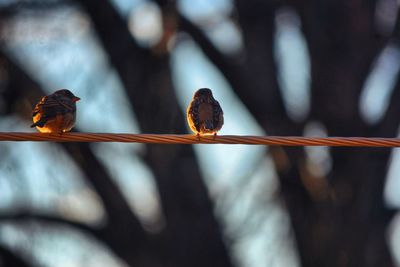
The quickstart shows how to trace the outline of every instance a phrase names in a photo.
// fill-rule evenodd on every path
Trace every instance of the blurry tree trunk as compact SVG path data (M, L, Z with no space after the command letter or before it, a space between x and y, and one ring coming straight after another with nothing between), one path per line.
M0 248L0 266L5 266L3 267L11 266L26 267L30 267L34 265L32 265L20 258L20 256L9 250L5 248L1 247Z

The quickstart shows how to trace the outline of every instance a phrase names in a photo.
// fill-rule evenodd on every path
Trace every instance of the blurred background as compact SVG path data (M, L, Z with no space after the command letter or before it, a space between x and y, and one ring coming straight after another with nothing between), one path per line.
M64 87L79 96L76 131L122 133L189 133L184 111L196 89L210 87L225 112L225 125L219 134L322 136L364 136L397 137L400 120L400 66L398 1L394 0L322 0L152 0L0 0L0 131L36 131L30 128L32 108L41 97ZM400 154L397 148L340 148L312 147L290 148L236 145L158 145L103 143L80 143L0 142L0 266L48 266L171 267L354 266L400 266L400 218L397 213L400 202Z

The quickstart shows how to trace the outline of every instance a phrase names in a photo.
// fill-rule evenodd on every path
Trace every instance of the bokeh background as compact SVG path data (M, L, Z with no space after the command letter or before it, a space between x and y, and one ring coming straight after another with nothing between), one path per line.
M31 131L31 109L41 97L61 88L68 88L79 97L76 131L122 133L188 133L185 110L195 90L202 87L210 87L225 112L225 124L220 134L321 136L364 136L397 137L400 120L400 66L398 1L394 0L263 0L1 0L0 5L0 131ZM400 155L398 149L378 148L335 148L319 147L291 148L233 145L151 145L111 143L73 144L22 142L0 142L0 266L106 266L110 267L145 266L199 267L216 266L260 267L265 266L400 266L400 220L396 211L400 204Z

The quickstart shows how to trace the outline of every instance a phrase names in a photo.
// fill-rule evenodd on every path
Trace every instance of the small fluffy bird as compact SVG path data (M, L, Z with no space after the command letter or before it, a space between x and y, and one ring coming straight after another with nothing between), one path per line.
M66 89L61 89L48 96L44 96L36 105L33 110L32 116L33 120L33 124L30 126L31 128L36 127L37 130L42 133L57 133L61 134L69 131L74 127L76 118L76 102L80 100L80 98L76 96L70 91Z
M223 116L223 112L220 105L218 101L214 99L213 95L211 90L207 88L201 88L195 92L194 96L187 109L187 120L189 125L191 129L197 136L204 135L216 135L219 130L221 129L224 122Z

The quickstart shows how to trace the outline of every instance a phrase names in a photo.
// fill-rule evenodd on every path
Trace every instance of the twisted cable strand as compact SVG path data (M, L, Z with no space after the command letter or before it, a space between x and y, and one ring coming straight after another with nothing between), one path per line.
M46 142L50 141L55 142L114 142L137 143L168 144L236 144L259 145L272 145L289 146L332 146L355 147L400 147L400 138L363 137L309 137L287 136L245 136L231 135L209 136L204 136L198 137L194 135L160 134L138 134L116 133L63 133L62 135L54 134L37 133L29 132L0 132L0 141L31 141Z

